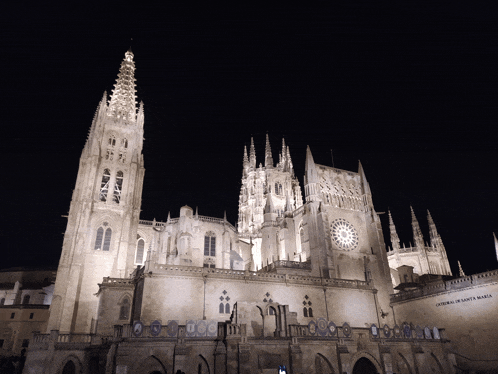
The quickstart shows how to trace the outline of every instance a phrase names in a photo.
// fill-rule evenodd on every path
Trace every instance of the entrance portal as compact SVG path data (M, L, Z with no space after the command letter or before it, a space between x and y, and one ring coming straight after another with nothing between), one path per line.
M371 361L364 357L361 357L355 364L353 368L353 374L378 374L378 373L375 366L374 365Z

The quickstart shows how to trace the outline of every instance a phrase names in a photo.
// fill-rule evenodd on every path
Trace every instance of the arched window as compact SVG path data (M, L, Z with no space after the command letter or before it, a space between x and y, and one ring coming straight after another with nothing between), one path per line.
M226 303L225 308L225 312L226 314L230 314L230 304L228 303Z
M122 320L126 320L129 318L130 308L130 302L128 298L124 298L121 303L120 310L119 319Z
M275 194L278 194L279 193L278 184L279 183L275 183Z
M110 170L105 168L102 178L100 191L99 196L99 200L104 202L107 200L107 196L109 188L110 174Z
M213 232L209 232L205 234L204 247L204 256L212 256L212 257L216 256L216 238L214 233Z
M124 138L123 140L122 138L121 146L125 148L129 147L128 146L128 142L126 138Z
M279 190L278 194L281 195L282 195L282 186L283 185L279 184L279 188L278 192Z
M303 313L304 317L308 317L308 310L305 306L303 309Z
M224 305L225 304L221 303L219 305L219 313L222 314L224 313Z
M104 240L103 245L103 251L109 251L110 249L111 238L112 234L112 230L111 228L107 228L105 232Z
M123 182L123 173L122 171L118 171L116 175L116 179L114 188L113 201L119 204L121 197L122 188Z
M23 298L22 304L29 304L30 299L30 295L25 295Z
M140 238L137 243L136 257L135 262L137 264L143 264L143 260L144 250L145 244L144 239Z
M101 227L99 227L97 231L97 234L95 243L94 250L100 250L102 247L102 242L104 233L104 229Z
M309 309L308 312L309 317L313 317L313 314L311 306L310 308L307 309Z
M110 250L110 246L112 233L112 229L109 227L107 222L104 222L101 227L98 228L94 247L94 250L99 250L108 251ZM108 227L104 230L104 229L105 227Z
M273 307L269 307L267 311L267 315L275 315L276 313L275 309Z
M302 226L299 229L300 241L300 247L299 251L302 252L303 248L303 244L305 240L304 239L304 229Z

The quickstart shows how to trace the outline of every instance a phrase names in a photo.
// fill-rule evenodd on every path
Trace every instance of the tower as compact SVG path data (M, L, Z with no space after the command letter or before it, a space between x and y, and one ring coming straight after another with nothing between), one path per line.
M264 167L261 162L257 168L255 146L252 137L248 156L246 147L244 146L242 183L239 198L238 232L242 241L253 243L253 270L260 269L263 265L272 262L271 258L266 258L262 253L262 230L265 220L265 208L269 202L272 210L271 214L275 216L275 225L282 222L286 211L293 211L301 207L303 203L299 182L295 176L289 148L282 138L282 147L279 157L279 162L274 165L269 136L266 134ZM296 252L296 244L289 244L286 248L286 257L294 256ZM283 236L284 232L280 233L280 229L275 227L276 235ZM280 252L279 257L285 257Z
M133 270L133 257L137 241L137 234L144 174L144 163L142 154L144 115L142 102L137 110L134 72L135 68L132 51L128 50L125 54L109 103L105 93L98 107L90 128L89 134L81 155L75 188L73 192L51 308L48 330L88 333L93 331L97 308L98 283L102 282L103 277L127 277Z

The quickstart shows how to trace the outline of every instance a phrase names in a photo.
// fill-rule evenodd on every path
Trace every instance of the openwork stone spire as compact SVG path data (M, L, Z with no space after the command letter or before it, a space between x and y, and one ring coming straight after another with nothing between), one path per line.
M120 71L112 92L109 108L108 115L116 118L117 119L123 119L130 122L135 122L136 118L136 96L134 72L135 68L133 58L134 56L130 49L125 53L125 57L121 65Z
M388 209L389 220L390 236L390 237L392 245L392 249L395 250L399 250L400 248L400 241L390 212Z
M270 143L268 134L266 134L265 156L265 167L273 167L273 161Z
M458 261L459 275L460 277L464 277L466 276L460 263L460 261Z
M414 243L415 247L423 248L425 247L424 242L423 236L419 225L418 220L417 220L412 207L410 205L412 221L412 226Z

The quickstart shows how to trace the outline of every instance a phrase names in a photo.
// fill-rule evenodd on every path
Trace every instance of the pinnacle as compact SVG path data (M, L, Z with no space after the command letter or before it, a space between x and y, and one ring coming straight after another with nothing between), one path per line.
M122 62L114 88L111 97L109 107L109 115L114 117L117 119L123 119L129 121L136 121L136 96L134 72L135 68L133 59L134 55L130 50L125 53L125 57Z

